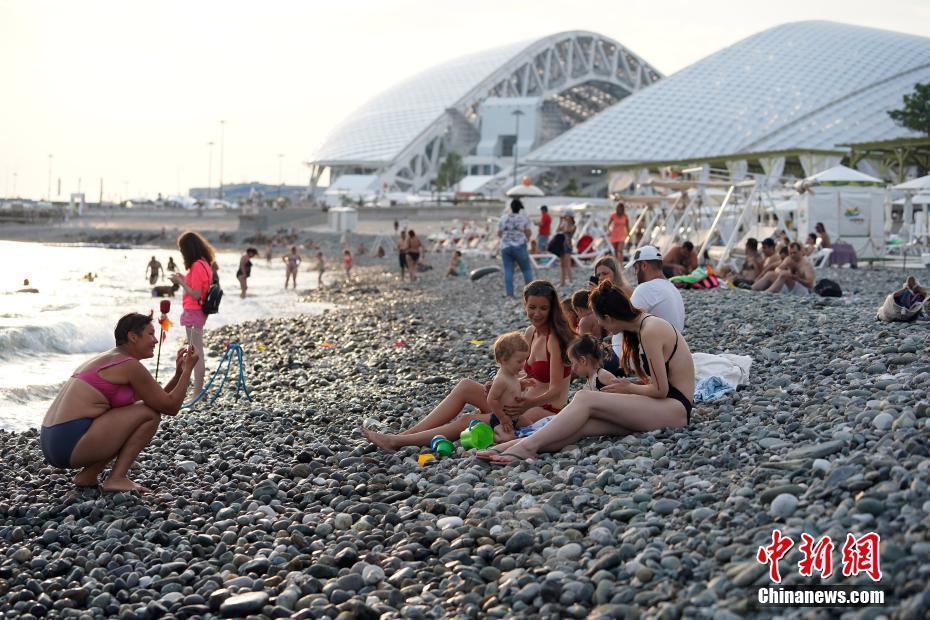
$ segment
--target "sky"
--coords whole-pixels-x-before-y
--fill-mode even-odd
[[[789,21],[827,19],[930,37],[930,0],[780,0],[776,2],[717,0],[594,0],[590,1],[434,0],[322,0],[249,2],[197,0],[142,2],[127,0],[0,0],[0,196],[47,197],[50,171],[53,200],[81,189],[96,202],[102,178],[105,200],[185,194],[190,187],[219,183],[221,151],[223,182],[308,183],[306,162],[331,130],[354,109],[393,84],[441,62],[473,52],[568,30],[592,30],[615,39],[668,76],[729,44],[765,29]]]

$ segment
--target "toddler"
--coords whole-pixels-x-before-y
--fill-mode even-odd
[[[569,345],[567,353],[572,363],[572,371],[575,376],[587,380],[584,389],[598,391],[607,385],[621,381],[602,367],[604,352],[599,342],[592,335],[584,334]]]
[[[487,401],[492,411],[490,426],[495,427],[500,425],[502,434],[512,434],[514,427],[514,419],[504,413],[504,407],[517,404],[517,398],[521,396],[523,392],[520,379],[520,374],[529,356],[529,346],[521,333],[517,332],[511,332],[498,337],[493,346],[494,357],[499,366],[499,370],[494,378],[487,397]]]

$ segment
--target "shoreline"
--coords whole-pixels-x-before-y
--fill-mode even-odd
[[[482,379],[493,366],[489,348],[497,335],[526,325],[521,304],[503,299],[499,280],[443,279],[440,261],[417,284],[398,284],[393,271],[307,293],[306,300],[336,302],[340,307],[316,317],[284,317],[230,325],[207,333],[212,358],[227,339],[242,342],[253,403],[222,397],[212,406],[166,419],[131,474],[155,492],[142,498],[71,490],[66,474],[43,465],[36,432],[0,433],[0,453],[6,463],[0,500],[0,550],[7,558],[2,577],[55,575],[60,585],[28,590],[22,577],[0,594],[0,611],[60,605],[131,617],[217,613],[278,615],[379,617],[382,613],[412,617],[540,615],[546,617],[725,614],[775,616],[786,610],[754,608],[756,586],[768,584],[766,568],[753,559],[777,527],[799,542],[800,532],[833,535],[838,550],[847,532],[881,534],[886,615],[921,615],[925,610],[926,521],[930,500],[927,486],[930,366],[919,354],[930,342],[926,325],[875,323],[874,311],[902,276],[882,270],[823,270],[818,276],[837,280],[849,296],[841,300],[771,296],[730,289],[683,292],[688,313],[685,335],[693,351],[730,352],[753,356],[750,385],[720,400],[696,406],[691,427],[613,438],[593,438],[517,468],[491,468],[462,452],[424,469],[416,464],[417,449],[380,453],[352,432],[361,421],[376,420],[383,429],[406,429],[435,405],[460,378]],[[796,547],[781,564],[786,584],[798,583]],[[839,575],[829,583],[872,583]],[[573,283],[580,289],[587,275],[576,269]]]

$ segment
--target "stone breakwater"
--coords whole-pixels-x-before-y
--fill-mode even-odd
[[[488,349],[496,334],[526,325],[520,304],[503,299],[499,281],[440,280],[435,271],[413,286],[367,270],[364,283],[314,291],[312,299],[341,305],[321,317],[276,319],[223,328],[209,334],[215,355],[225,339],[243,343],[255,403],[220,398],[215,405],[166,419],[132,474],[155,491],[146,497],[73,490],[65,473],[44,465],[34,432],[0,434],[0,614],[68,617],[181,618],[204,615],[331,618],[534,617],[758,617],[799,611],[753,607],[757,587],[768,583],[767,569],[753,559],[777,527],[798,542],[802,533],[832,536],[838,551],[847,533],[880,533],[885,606],[862,615],[925,618],[930,608],[930,491],[927,326],[876,323],[873,310],[903,278],[896,272],[859,270],[831,273],[852,296],[843,300],[787,298],[730,290],[685,292],[688,340],[694,351],[741,353],[753,356],[751,386],[714,403],[697,407],[690,428],[592,440],[520,466],[496,470],[462,452],[424,469],[416,465],[414,448],[391,454],[375,451],[352,431],[362,420],[376,420],[386,429],[403,429],[431,409],[461,376],[482,380],[493,366]],[[801,583],[796,546],[780,564],[785,584]],[[827,583],[871,583],[835,573]]]

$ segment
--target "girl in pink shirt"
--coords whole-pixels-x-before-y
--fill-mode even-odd
[[[207,316],[203,313],[201,303],[206,296],[213,281],[214,271],[212,267],[215,259],[215,252],[208,242],[198,233],[189,231],[181,234],[177,241],[187,272],[185,276],[175,272],[171,277],[172,282],[181,286],[184,291],[182,302],[183,311],[180,318],[181,325],[185,327],[189,344],[193,346],[198,356],[198,360],[194,370],[194,387],[196,394],[202,390],[205,373],[205,353],[203,341],[203,331]]]

